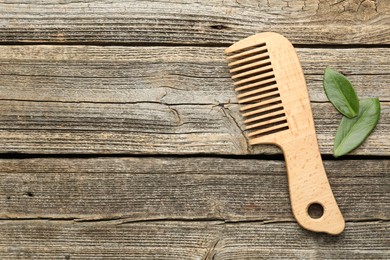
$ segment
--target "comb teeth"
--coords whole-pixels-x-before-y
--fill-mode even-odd
[[[271,60],[265,42],[260,44],[237,50],[229,53],[227,59],[230,70],[231,76],[234,82],[238,102],[243,105],[240,109],[245,120],[244,121],[249,138],[255,138],[279,132],[288,129],[288,125],[287,118],[285,113],[272,66]]]

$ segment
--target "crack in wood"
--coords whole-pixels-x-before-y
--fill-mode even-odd
[[[151,223],[172,222],[209,223],[217,225],[238,225],[243,224],[256,223],[262,225],[273,225],[291,223],[296,223],[296,221],[292,219],[288,220],[288,219],[273,220],[267,219],[248,219],[232,220],[220,218],[174,218],[176,217],[153,218],[133,219],[125,216],[107,217],[101,218],[97,217],[89,218],[60,217],[14,217],[0,217],[0,221],[48,221],[67,222],[82,223],[112,223],[118,225],[132,224],[141,223]],[[375,223],[379,222],[384,223],[390,222],[390,219],[382,218],[365,218],[363,219],[345,219],[346,223]]]
[[[220,235],[218,237],[211,245],[208,249],[204,258],[204,260],[212,260],[216,259],[213,257],[215,256],[217,251],[220,246],[220,244],[223,240],[222,234],[223,232],[221,231]]]

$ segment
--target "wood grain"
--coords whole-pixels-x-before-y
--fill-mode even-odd
[[[388,222],[350,223],[343,235],[335,237],[321,235],[304,231],[293,223],[260,223],[226,224],[219,222],[193,222],[187,223],[172,221],[167,222],[131,223],[119,225],[115,223],[106,222],[76,223],[68,221],[9,221],[0,221],[0,258],[5,259],[80,259],[201,259],[259,259],[259,257],[270,259],[300,259],[304,258],[315,259],[340,259],[340,257],[359,259],[388,259],[390,255],[388,231],[390,227]]]
[[[15,152],[22,153],[47,153],[56,154],[61,153],[94,154],[102,153],[121,154],[250,154],[276,154],[280,152],[276,147],[262,145],[248,146],[246,138],[243,134],[243,124],[238,105],[234,104],[220,106],[216,105],[171,105],[160,103],[124,103],[120,104],[100,103],[38,102],[14,101],[1,101],[0,106],[0,152],[5,153]],[[330,103],[312,103],[313,113],[321,152],[325,154],[331,154],[333,150],[333,138],[341,117]],[[382,102],[382,117],[374,131],[362,146],[351,154],[378,155],[389,155],[389,124],[390,102]]]
[[[232,225],[226,228],[224,233],[224,237],[216,247],[214,259],[257,259],[261,258],[270,259],[388,259],[390,255],[390,249],[389,245],[390,239],[388,233],[390,226],[388,222],[377,222],[373,223],[368,222],[364,223],[348,223],[345,232],[340,236],[327,236],[302,231],[297,226],[293,226],[289,224],[268,225],[248,224]]]
[[[2,0],[0,4],[0,156],[15,159],[0,159],[0,259],[260,259],[390,259],[389,156],[389,127],[390,101],[389,82],[390,6],[386,0],[303,1],[249,0],[143,1],[99,0]],[[333,139],[340,116],[327,101],[322,89],[322,74],[326,66],[339,70],[350,78],[360,97],[379,97],[382,103],[382,117],[378,126],[366,142],[347,159],[324,161],[337,202],[347,220],[345,232],[336,237],[304,231],[294,222],[289,205],[286,170],[278,149],[270,146],[248,146],[242,131],[242,122],[222,51],[235,41],[261,31],[276,31],[286,36],[295,44],[306,77],[322,154],[331,154]],[[26,158],[12,153],[31,153]]]
[[[202,223],[198,225],[190,223],[171,222],[117,225],[108,223],[78,223],[55,221],[0,221],[0,227],[2,231],[0,235],[0,258],[5,259],[66,259],[203,259],[220,233],[221,227],[213,223]]]
[[[39,101],[96,102],[124,103],[129,102],[161,102],[171,104],[201,104],[236,103],[235,95],[223,52],[225,48],[173,47],[144,47],[50,46],[0,46],[0,99],[32,100]],[[359,97],[379,97],[381,101],[390,101],[390,93],[388,89],[390,82],[390,64],[387,58],[390,54],[390,48],[368,48],[336,49],[296,48],[306,77],[311,101],[320,102],[327,101],[322,85],[324,69],[327,66],[340,71],[349,77],[356,89]]]
[[[296,44],[390,44],[389,28],[390,8],[387,1],[352,0],[342,1],[321,1],[317,0],[299,1],[254,0],[194,1],[122,1],[118,0],[108,1],[91,0],[81,1],[63,1],[3,0],[0,4],[0,41],[7,43],[56,43],[67,44],[71,43],[96,44],[181,44],[214,45],[229,44],[258,32],[273,31],[284,34]]]
[[[203,157],[195,158],[150,157],[130,158],[65,159],[45,158],[17,160],[0,160],[0,218],[24,218],[77,219],[81,220],[96,219],[118,219],[122,221],[133,221],[175,219],[189,220],[204,219],[216,219],[229,222],[242,221],[294,221],[291,213],[285,165],[283,161],[244,159],[230,159]],[[348,221],[383,220],[390,220],[390,206],[387,202],[390,198],[389,160],[338,160],[325,162],[325,167],[335,196],[343,214]]]
[[[245,138],[241,133],[242,123],[236,106],[235,95],[221,48],[169,47],[117,47],[77,46],[1,46],[0,57],[1,115],[1,152],[56,153],[206,153],[248,154],[248,149]],[[387,86],[390,82],[388,60],[384,58],[390,52],[387,48],[369,49],[310,49],[302,48],[298,51],[308,82],[312,102],[325,102],[326,98],[322,89],[321,83],[324,65],[329,65],[348,75],[356,86],[359,97],[380,96],[384,115],[388,114],[388,104],[383,101],[390,101]],[[313,104],[315,121],[322,153],[331,153],[333,138],[340,117],[329,104]],[[366,143],[354,154],[388,155],[388,116],[382,116],[378,128]],[[281,153],[274,148],[250,147],[250,153]]]

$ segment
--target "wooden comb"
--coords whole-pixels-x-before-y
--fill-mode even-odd
[[[293,46],[285,37],[276,33],[267,32],[254,35],[240,41],[227,48],[225,52],[237,95],[238,102],[243,105],[240,108],[246,128],[245,132],[251,145],[260,144],[273,144],[279,146],[283,151],[286,163],[292,211],[297,221],[302,227],[312,231],[333,234],[338,234],[342,232],[345,226],[344,220],[331,190],[323,165],[317,141],[312,113],[306,84],[299,60]],[[321,207],[323,211],[321,216],[317,218],[310,216],[308,209],[313,206]]]

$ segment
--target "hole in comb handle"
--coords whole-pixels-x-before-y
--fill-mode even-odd
[[[313,203],[309,205],[307,210],[310,217],[314,219],[318,219],[322,217],[324,213],[324,207],[319,203]]]

